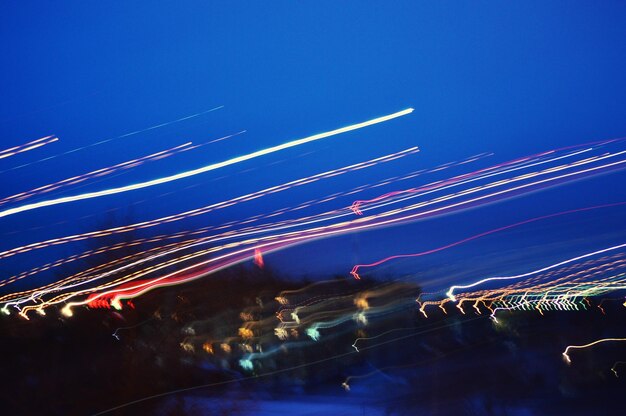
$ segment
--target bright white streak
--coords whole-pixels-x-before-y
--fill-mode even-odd
[[[77,195],[48,200],[16,207],[2,211],[0,211],[0,217],[4,217],[18,213],[44,207],[93,198],[136,190],[178,180],[235,164],[272,153],[354,130],[380,123],[409,114],[413,111],[412,107],[398,112],[359,123],[322,133],[317,134],[264,149],[192,170],[187,171],[165,177],[130,185]]]

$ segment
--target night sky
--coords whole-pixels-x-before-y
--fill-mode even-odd
[[[0,19],[0,211],[39,202],[150,181],[411,108],[411,114],[168,183],[120,193],[0,216],[0,298],[3,388],[11,414],[32,414],[35,410],[24,402],[27,391],[42,391],[52,414],[92,414],[149,396],[201,385],[226,384],[148,400],[150,407],[120,409],[125,414],[230,414],[299,413],[331,411],[337,414],[552,414],[591,411],[579,403],[597,404],[624,388],[608,369],[626,355],[625,347],[613,344],[582,363],[564,363],[560,352],[568,345],[624,337],[621,247],[598,253],[626,242],[625,142],[626,132],[626,25],[626,4],[618,2],[544,1],[504,2],[349,1],[339,2],[144,1],[122,2],[65,1],[4,4]],[[136,280],[141,283],[176,273],[197,279],[122,300],[121,306],[86,302],[103,290],[87,282],[88,292],[47,306],[54,294],[41,294],[47,316],[18,314],[26,304],[6,305],[18,291],[36,290],[102,264],[132,256],[153,268],[171,257],[147,258],[188,237],[144,243],[148,239],[214,227],[200,236],[217,235],[221,227],[235,222],[228,243],[247,239],[245,219],[262,216],[253,226],[284,220],[297,223],[292,230],[305,238],[289,244],[273,230],[258,231],[271,245],[245,241],[242,253],[216,260],[236,250],[214,241],[199,248],[216,247],[197,260],[215,262],[182,270],[191,263],[174,263]],[[442,302],[450,285],[467,285],[485,278],[528,273],[587,254],[584,259],[539,275],[542,292],[579,271],[585,289],[573,302],[587,309],[513,310],[503,330],[489,313],[497,302],[461,312],[450,301],[427,319],[414,300]],[[369,229],[346,229],[337,236],[314,236],[302,218],[340,211],[344,217],[325,219],[323,225],[369,218],[397,208],[394,219],[412,212],[408,205],[497,180],[577,162],[599,168],[469,205]],[[419,152],[189,218],[131,232],[71,242],[8,256],[12,249],[39,242],[158,219],[415,147]],[[82,379],[92,379],[110,364],[120,377],[139,382],[141,371],[159,382],[148,388],[103,385],[87,401],[54,398],[52,386],[65,370],[76,377],[62,383],[76,395]],[[4,198],[188,143],[202,146],[20,200]],[[275,331],[282,310],[303,301],[303,321],[286,342]],[[13,282],[20,273],[88,251],[136,240],[142,243],[46,269]],[[389,342],[334,367],[332,357],[358,353],[350,345],[356,336],[372,337],[394,328],[399,330],[376,340]],[[502,227],[501,231],[428,255],[395,259],[351,276],[353,266],[441,247]],[[399,196],[459,177],[478,179],[403,202]],[[233,353],[221,358],[206,344],[231,337]],[[347,392],[340,388],[344,377],[376,373]],[[484,363],[516,373],[503,381],[480,367]],[[141,272],[141,265],[106,275],[102,283]],[[490,169],[508,169],[510,160],[522,167],[494,178],[479,176]],[[348,208],[358,199],[374,206],[361,217]],[[32,150],[22,146],[48,135],[59,139]],[[271,218],[265,214],[333,197]],[[471,374],[482,374],[486,388],[472,389]],[[284,289],[298,291],[287,305],[277,300]],[[61,312],[65,304],[78,301],[73,320]],[[251,310],[254,337],[247,337],[245,312]],[[110,336],[119,327],[134,327],[127,338]],[[375,294],[366,309],[356,301],[373,290]],[[446,168],[400,180],[405,175],[442,166]],[[371,319],[363,323],[356,315],[370,309]],[[371,200],[383,196],[391,201],[387,207]],[[4,157],[2,151],[16,147],[24,150]],[[499,293],[499,282],[481,287]],[[199,247],[185,247],[179,254],[190,255]],[[328,408],[310,407],[322,397]],[[443,329],[421,336],[432,324]],[[597,307],[609,303],[608,318]],[[311,330],[321,323],[319,340]],[[43,369],[53,359],[55,371]],[[426,378],[430,387],[415,385]]]

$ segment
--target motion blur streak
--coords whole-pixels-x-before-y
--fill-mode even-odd
[[[490,317],[497,325],[496,312],[501,311],[538,311],[542,316],[544,311],[576,311],[587,310],[591,305],[590,298],[603,296],[608,293],[626,289],[626,253],[621,251],[597,258],[588,258],[584,261],[571,263],[515,282],[506,286],[498,288],[455,294],[456,308],[465,315],[464,304],[470,303],[477,314],[482,314],[481,305],[490,311]],[[428,294],[421,294],[417,301],[420,305],[420,312],[426,317],[425,307],[430,306],[437,306],[446,313],[445,304],[451,302],[449,297],[434,301],[424,301],[420,300],[422,296]],[[598,306],[603,311],[601,304],[608,298],[603,298]],[[620,297],[613,300],[622,300]]]
[[[40,147],[54,142],[58,140],[58,138],[54,136],[47,136],[24,144],[0,151],[0,159],[2,159]]]
[[[596,174],[622,168],[625,160],[609,161],[623,155],[626,151],[608,152],[601,145],[593,150],[600,150],[600,154],[537,170],[533,169],[518,175],[487,182],[419,202],[389,210],[381,210],[386,206],[433,193],[450,187],[450,180],[439,181],[423,187],[424,191],[416,192],[399,200],[381,201],[363,207],[363,211],[376,211],[368,215],[355,218],[348,207],[276,224],[264,224],[248,229],[239,229],[190,241],[178,246],[173,246],[123,265],[117,265],[106,272],[70,281],[65,285],[34,293],[42,294],[67,291],[79,285],[90,285],[86,289],[67,292],[46,301],[33,294],[7,303],[17,307],[26,301],[36,304],[22,308],[20,314],[25,317],[29,310],[40,310],[45,307],[67,301],[73,297],[90,294],[89,299],[68,303],[64,311],[70,314],[72,306],[86,305],[98,300],[106,299],[109,304],[117,308],[121,307],[120,300],[135,297],[159,287],[179,284],[197,279],[251,258],[255,249],[261,250],[264,254],[317,239],[433,217],[482,205]],[[546,152],[536,156],[496,165],[499,174],[516,171],[527,166],[534,166],[589,152],[588,147],[578,151],[562,153]],[[95,281],[127,270],[140,264],[206,244],[216,244],[210,248],[182,255],[173,259],[167,259],[157,264],[94,286]],[[217,252],[222,252],[213,258],[186,265],[176,272],[145,281],[130,283],[138,278],[175,265]],[[0,253],[0,257],[6,257],[33,249],[72,240],[67,238],[62,238],[19,248]],[[283,189],[283,185],[213,205],[220,208]],[[471,182],[479,175],[474,172],[463,176]],[[488,176],[493,176],[494,168],[476,172],[488,172]],[[455,182],[454,186],[461,186],[465,180]],[[88,236],[106,235],[98,232]],[[344,216],[347,220],[337,221]]]
[[[366,264],[359,264],[354,266],[350,273],[357,279],[360,279],[359,270],[365,268],[375,267],[392,260],[404,258],[418,257],[434,253],[463,244],[486,236],[535,222],[566,215],[599,209],[626,205],[626,201],[600,205],[569,210],[556,213],[533,218],[480,233],[444,246],[418,253],[393,255],[372,263]]]
[[[391,120],[411,113],[414,109],[410,108],[395,113],[322,133],[317,134],[264,149],[199,168],[152,180],[135,184],[72,196],[64,197],[21,206],[2,211],[0,211],[0,217],[4,217],[22,212],[36,209],[44,207],[121,193],[163,184],[222,168],[276,152],[333,136],[377,124]]]
[[[456,289],[465,289],[478,286],[487,282],[513,280],[533,275],[559,267],[579,260],[622,248],[626,247],[626,243],[588,253],[551,265],[545,267],[537,270],[517,275],[493,277],[483,279],[468,285],[454,285],[450,287],[446,294],[451,301],[457,301],[453,294]]]
[[[119,139],[129,137],[181,122],[187,120],[192,119],[211,112],[224,108],[224,106],[222,105],[210,109],[174,120],[168,122],[162,123],[146,128],[95,142],[91,144],[75,148],[56,155],[47,157],[36,161],[20,165],[6,170],[0,171],[0,174],[10,171],[19,169],[37,164],[46,161],[77,152],[103,144]]]
[[[140,165],[146,162],[157,160],[168,157],[181,151],[190,150],[191,142],[149,155],[124,162],[108,167],[100,169],[84,174],[72,177],[50,184],[46,185],[24,192],[7,197],[0,200],[0,204],[19,201],[27,198],[56,190],[60,188],[77,184],[93,178],[105,176],[118,171],[132,168]]]
[[[564,350],[562,354],[567,363],[571,363],[571,359],[569,355],[569,351],[573,349],[583,349],[591,347],[601,343],[608,342],[625,342],[626,338],[604,338],[582,345],[570,345]]]
[[[141,263],[194,246],[205,243],[207,238],[191,240],[171,245],[159,247],[109,262],[61,280],[53,284],[42,287],[33,292],[31,296],[18,302],[9,303],[16,305],[28,300],[32,300],[50,292],[56,292],[74,287],[78,284],[72,284],[68,286],[60,286],[61,284],[78,279],[80,276],[92,273],[98,270],[136,257],[140,257],[139,261],[128,264],[90,279],[80,281],[79,284],[85,284]],[[212,205],[211,207],[215,208],[231,206],[236,202],[241,202],[257,198],[265,195],[282,191],[294,187],[312,183],[318,180],[334,177],[353,171],[358,170],[399,159],[399,158],[414,154],[420,150],[416,146],[405,150],[380,157],[293,181],[240,197],[225,202]],[[170,235],[159,236],[149,239],[142,239],[93,250],[45,265],[28,272],[24,272],[2,281],[0,286],[8,284],[50,268],[86,257],[90,255],[148,242],[156,242],[188,235],[200,234],[211,229],[213,227],[207,227],[191,232],[183,232]],[[7,301],[27,294],[29,291],[8,294],[0,297],[0,301]],[[157,250],[168,250],[148,257],[144,255],[152,253]],[[100,235],[112,234],[114,229],[102,231]],[[200,214],[199,210],[193,210],[194,215]],[[231,233],[224,233],[222,237],[227,237]],[[210,237],[209,241],[215,241],[215,237]],[[271,214],[264,217],[270,217],[277,214]],[[252,217],[258,220],[262,217]],[[247,220],[239,223],[251,222]],[[468,160],[460,163],[467,163]],[[233,246],[232,244],[224,247]],[[223,226],[216,229],[224,228]],[[238,232],[247,230],[243,229]]]
[[[416,146],[405,150],[364,162],[310,176],[268,188],[231,199],[177,214],[138,223],[96,231],[72,235],[30,244],[5,251],[0,253],[0,258],[6,258],[20,253],[24,253],[33,250],[70,242],[80,241],[88,238],[105,236],[127,232],[134,230],[152,227],[165,223],[169,223],[193,216],[201,215],[217,209],[225,208],[236,204],[237,203],[247,201],[261,197],[268,194],[280,192],[291,188],[297,186],[305,185],[324,178],[336,176],[354,170],[397,159],[398,157],[410,155],[420,151]]]

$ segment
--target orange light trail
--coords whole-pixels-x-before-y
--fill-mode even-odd
[[[250,201],[266,195],[278,193],[294,187],[305,185],[316,181],[363,168],[379,163],[394,160],[398,157],[413,154],[419,151],[416,146],[408,149],[368,161],[329,171],[264,189],[203,207],[160,218],[119,227],[67,236],[30,244],[1,252],[0,259],[42,248],[73,242],[81,241],[90,238],[107,236],[156,226],[181,220],[187,218],[208,213],[215,210],[230,207],[242,202]]]
[[[599,155],[491,182],[406,206],[354,218],[349,209],[337,210],[276,224],[265,224],[245,230],[235,230],[207,237],[185,246],[175,247],[148,257],[149,261],[203,244],[213,244],[213,248],[205,249],[164,262],[157,266],[151,266],[142,271],[87,289],[65,293],[40,304],[45,306],[66,301],[73,297],[96,292],[96,297],[112,298],[111,304],[119,304],[120,300],[134,297],[156,288],[191,281],[251,258],[255,248],[268,253],[301,243],[331,236],[417,220],[497,201],[502,198],[518,195],[580,178],[585,176],[622,168],[623,160],[612,161],[608,159],[620,157],[625,151],[615,153],[605,152]],[[219,251],[224,252],[211,259],[200,261],[158,278],[130,285],[132,280],[182,262],[186,262]],[[381,208],[397,201],[380,201],[363,209],[369,211]],[[67,303],[66,312],[74,306],[87,304],[94,299],[91,295],[89,300]],[[89,284],[102,276],[83,279],[79,284]],[[73,282],[70,286],[56,287],[55,291],[64,291],[75,287]],[[0,253],[0,257],[17,254],[17,251]],[[24,308],[24,314],[29,310],[42,308],[34,306]],[[526,159],[528,163],[536,165],[536,159]],[[549,157],[554,160],[562,157],[557,154]],[[116,286],[126,285],[123,290],[117,291]],[[344,216],[352,219],[335,222]],[[111,270],[106,272],[107,276],[117,272]],[[231,205],[239,197],[226,204]],[[274,186],[263,191],[273,190]]]
[[[312,183],[318,180],[337,176],[341,174],[387,162],[416,153],[418,149],[414,147],[406,150],[333,170],[294,181],[242,197],[242,201],[247,200],[248,196],[257,197],[287,189],[291,187]],[[176,233],[172,235],[164,235],[146,239],[141,239],[95,250],[91,250],[79,255],[72,256],[67,259],[57,261],[7,279],[0,284],[2,286],[56,266],[97,254],[143,243],[156,242],[188,235],[200,234],[211,229],[218,230],[223,227],[207,227],[194,231]],[[58,283],[74,280],[85,273],[75,275],[34,291],[29,299],[34,299],[49,291],[59,291]],[[186,242],[176,243],[162,248],[173,248],[177,251],[206,242],[208,238],[188,240]],[[145,255],[160,249],[158,247],[153,249],[104,264],[91,269],[93,271],[126,260],[136,257],[143,257],[140,262],[146,261]],[[0,297],[0,301],[6,301],[19,296],[26,295],[29,291],[10,294]],[[170,251],[163,254],[147,257],[148,261],[174,251]],[[131,263],[117,270],[130,267],[138,263]],[[244,224],[251,221],[247,220],[233,223]],[[228,237],[232,232],[222,234],[223,237]],[[251,217],[256,220],[262,217]],[[264,216],[269,218],[275,214]],[[249,228],[250,232],[256,228]],[[280,210],[276,213],[287,211]],[[112,230],[104,230],[108,233]],[[216,240],[213,236],[211,241]]]

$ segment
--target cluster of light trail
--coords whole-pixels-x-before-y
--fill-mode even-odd
[[[0,309],[7,314],[16,309],[26,320],[35,312],[45,316],[47,307],[57,306],[66,317],[72,316],[76,307],[134,309],[133,299],[155,289],[191,282],[250,259],[260,270],[266,267],[264,255],[323,238],[437,217],[626,168],[625,140],[607,140],[543,152],[468,172],[466,166],[491,155],[487,153],[344,190],[289,206],[219,224],[152,235],[106,245],[61,258],[1,279],[3,289],[14,283],[46,271],[99,255],[125,253],[46,284],[33,283],[34,288],[1,294]],[[523,273],[480,278],[470,284],[455,284],[445,292],[423,294],[415,283],[403,282],[329,281],[279,293],[273,302],[243,309],[239,327],[225,338],[201,333],[203,323],[195,322],[186,326],[180,347],[189,354],[201,351],[217,357],[238,355],[240,368],[251,372],[263,367],[257,363],[290,349],[304,347],[349,334],[348,352],[355,355],[369,348],[454,325],[446,324],[416,331],[414,326],[386,326],[385,319],[391,315],[407,315],[406,310],[415,310],[415,297],[424,316],[428,307],[437,307],[447,314],[447,305],[454,305],[464,315],[471,307],[478,316],[488,309],[495,322],[499,311],[535,311],[588,309],[591,298],[626,290],[626,242],[586,253]],[[413,147],[398,152],[293,180],[201,207],[137,223],[34,242],[0,252],[0,260],[56,246],[147,229],[196,217],[416,154],[420,149]],[[321,133],[190,170],[139,183],[32,203],[0,210],[0,218],[35,209],[133,191],[183,179],[408,115],[413,109],[406,110]],[[0,205],[18,202],[195,148],[190,142],[180,146],[73,177],[0,199]],[[373,263],[354,266],[350,274],[359,281],[363,270],[400,258],[424,256],[531,223],[572,214],[626,205],[626,201],[575,209],[529,219],[483,232],[425,252],[391,256]],[[0,152],[0,159],[53,142],[57,137],[51,136]],[[623,342],[626,338],[606,338],[582,345],[568,345],[562,356],[571,363],[570,351],[589,348],[604,342]],[[397,189],[400,182],[421,180],[425,174],[442,175],[427,183],[418,183],[406,189]],[[390,366],[346,379],[342,386],[349,391],[350,381],[404,366]],[[138,323],[117,328],[111,335],[119,340],[121,331],[132,329],[156,319],[156,315]],[[167,125],[166,123],[118,137],[120,138]],[[451,168],[463,168],[465,173],[447,173]],[[231,135],[208,142],[212,143],[236,136]],[[392,338],[398,331],[410,334]],[[611,370],[617,375],[618,360]],[[77,150],[108,142],[113,138]],[[332,202],[334,207],[318,209]],[[170,122],[179,122],[195,115]]]
[[[25,318],[30,310],[40,311],[52,305],[65,304],[63,310],[68,316],[74,306],[108,304],[117,309],[122,308],[123,302],[157,288],[189,282],[251,258],[295,245],[321,238],[428,218],[489,203],[601,173],[623,168],[626,161],[626,151],[619,148],[623,141],[611,140],[540,153],[401,191],[388,192],[376,198],[358,200],[349,208],[341,208],[301,217],[272,222],[263,221],[312,204],[302,204],[294,209],[283,209],[247,220],[228,223],[228,231],[220,226],[147,238],[94,250],[51,263],[4,280],[5,285],[59,265],[95,254],[148,242],[159,244],[171,239],[176,241],[117,259],[35,289],[7,294],[0,299],[6,312],[8,306],[15,306]],[[129,225],[57,238],[25,245],[0,252],[0,259],[52,246],[152,227],[211,212],[299,186],[396,159],[417,152],[416,147],[404,151],[293,181],[185,212]],[[204,172],[285,149],[400,117],[413,111],[410,109],[287,143],[163,179],[167,181]],[[451,166],[457,166],[480,159],[480,155],[461,162],[452,163],[414,173],[414,178],[425,172],[439,172]],[[320,327],[339,325],[345,318],[341,313],[338,321],[327,321],[311,328],[314,334]],[[511,226],[478,235],[436,250],[459,244],[507,228]],[[343,196],[375,187],[375,185],[357,188],[351,192],[343,192]],[[471,286],[459,286],[449,289],[450,300],[455,289],[467,289]],[[315,202],[329,202],[340,194],[335,194]],[[186,240],[176,242],[179,237],[191,237]],[[506,277],[510,279],[526,277],[521,275]],[[358,265],[352,272],[358,278]],[[500,278],[489,278],[476,284]],[[153,184],[149,181],[137,185]],[[388,180],[384,185],[396,183]]]
[[[54,191],[70,186],[78,184],[95,178],[99,178],[121,171],[133,168],[141,165],[147,162],[159,160],[173,155],[180,152],[197,148],[190,142],[184,144],[165,150],[117,164],[109,167],[99,169],[83,174],[64,179],[53,183],[38,187],[37,188],[0,199],[0,205],[16,202],[35,196]]]
[[[107,143],[120,139],[124,139],[144,133],[150,132],[164,127],[172,125],[198,117],[215,111],[224,108],[224,106],[218,106],[213,108],[193,114],[189,115],[167,122],[161,123],[145,128],[105,139],[99,140],[93,143],[71,149],[58,154],[46,157],[39,160],[27,163],[0,171],[0,174],[11,171],[31,166],[43,162],[91,148]]]
[[[77,195],[58,198],[20,206],[0,211],[0,218],[19,213],[45,207],[94,198],[122,193],[168,183],[226,167],[232,165],[291,148],[373,125],[385,122],[411,113],[414,110],[410,108],[395,113],[340,128],[291,141],[219,162],[206,165],[202,167],[155,179],[119,187],[111,188],[99,191],[90,192]]]
[[[438,294],[424,294],[418,300],[422,314],[427,317],[426,307],[438,307],[446,313],[446,304],[454,304],[461,313],[466,314],[465,305],[471,305],[476,314],[481,314],[483,308],[488,309],[493,320],[498,323],[496,314],[500,311],[537,311],[542,314],[547,311],[587,310],[590,305],[589,298],[604,296],[609,293],[626,290],[626,243],[580,255],[530,272],[508,276],[499,276],[482,279],[472,284],[452,286],[447,293],[447,297],[431,300],[424,300],[425,297],[434,297]],[[459,289],[472,289],[474,290],[452,294]],[[488,286],[481,290],[477,288],[481,286]]]
[[[23,314],[32,309],[38,310],[53,304],[66,303],[65,311],[69,312],[73,306],[82,305],[101,298],[110,299],[111,306],[120,307],[122,300],[133,298],[156,288],[191,281],[251,258],[256,250],[267,253],[315,239],[422,219],[477,206],[599,173],[622,168],[626,161],[625,150],[612,151],[609,145],[621,144],[621,141],[607,141],[601,143],[545,153],[497,165],[452,178],[431,183],[404,193],[399,197],[377,199],[359,206],[359,212],[370,214],[357,216],[349,209],[340,209],[276,223],[266,223],[207,236],[157,253],[97,275],[57,287],[48,292],[38,292],[36,298],[31,295],[10,302],[14,305],[34,301],[38,304],[24,308]],[[160,219],[107,230],[59,238],[12,249],[0,253],[1,258],[53,245],[165,223],[218,208],[225,207],[294,186],[290,183],[240,197],[208,207]],[[153,278],[150,275],[175,265],[178,270]],[[146,263],[145,268],[125,275],[124,270]],[[40,299],[43,294],[64,292],[48,300]],[[418,198],[422,200],[408,205],[392,207]],[[188,251],[210,243],[211,247],[193,252]],[[81,301],[69,301],[76,296],[89,296]],[[74,290],[78,285],[88,287],[84,289]],[[149,266],[150,261],[161,261]],[[95,283],[104,278],[106,283]],[[301,183],[310,183],[309,177]],[[122,275],[111,280],[116,273]]]
[[[351,172],[393,161],[416,153],[419,150],[415,147],[403,151],[303,178],[208,206],[179,214],[151,221],[89,233],[71,236],[67,238],[51,240],[29,247],[35,249],[58,245],[70,241],[78,241],[92,237],[100,237],[158,225],[202,214],[277,193],[324,179],[333,178]],[[202,228],[191,231],[158,236],[119,243],[115,245],[92,250],[47,264],[0,281],[0,287],[61,265],[92,256],[129,247],[138,246],[153,243],[160,243],[185,237],[199,236],[208,232],[223,232],[222,236],[229,236],[222,231],[237,226],[242,226],[304,208],[317,203],[327,202],[339,196],[335,195],[320,200],[307,202],[290,209],[282,209],[266,215],[259,215],[243,220],[227,223],[220,226]],[[120,264],[133,258],[143,257],[156,251],[169,249],[175,247],[183,249],[193,244],[198,244],[207,240],[202,238],[195,238],[173,245],[166,245],[142,252],[132,256],[114,260],[114,263],[101,265],[95,270],[100,270],[113,264]],[[255,228],[240,228],[239,231],[251,231]],[[77,276],[73,276],[70,280],[83,276],[83,272]],[[0,301],[7,300],[8,296],[1,296]],[[282,226],[288,222],[274,223]],[[6,253],[10,256],[14,253]]]

